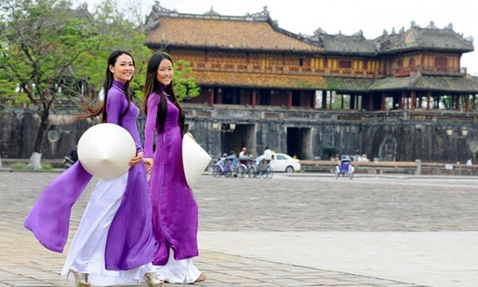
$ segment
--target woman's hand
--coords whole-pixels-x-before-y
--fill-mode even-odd
[[[151,172],[154,161],[153,158],[144,158],[144,162],[145,166],[147,172]]]
[[[132,167],[140,163],[143,159],[143,152],[140,152],[132,159],[131,160],[129,163],[130,167]]]
[[[195,140],[194,136],[189,132],[185,133],[192,138],[194,140]]]

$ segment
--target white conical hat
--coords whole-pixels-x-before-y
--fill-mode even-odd
[[[183,137],[182,146],[182,154],[184,171],[187,183],[191,187],[195,183],[202,173],[206,168],[211,160],[211,158],[207,152],[194,140],[189,135],[185,134]]]
[[[132,137],[128,131],[119,125],[107,123],[103,123],[91,127],[82,135],[78,143],[78,157],[83,168],[95,177],[103,179],[111,179],[120,176],[129,170],[129,161],[136,156],[136,146]]]

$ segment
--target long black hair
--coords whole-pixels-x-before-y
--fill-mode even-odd
[[[159,53],[153,54],[148,63],[145,83],[144,90],[144,99],[142,105],[143,110],[146,115],[147,113],[147,103],[150,96],[153,93],[160,95],[160,103],[158,108],[157,117],[157,124],[158,132],[163,131],[167,113],[168,112],[168,108],[166,96],[161,89],[161,85],[157,79],[157,74],[159,66],[162,60],[167,59],[173,64],[171,57],[165,53],[161,52]],[[179,116],[178,123],[181,129],[181,134],[185,133],[184,132],[185,115],[183,110],[179,104],[176,97],[173,86],[173,80],[169,85],[165,86],[165,92],[169,97],[171,101],[179,110]]]
[[[79,115],[83,118],[88,118],[97,116],[102,114],[102,122],[107,122],[107,112],[106,108],[108,97],[108,91],[113,86],[114,76],[110,69],[110,66],[114,66],[119,56],[124,54],[130,56],[133,62],[133,66],[135,66],[134,58],[129,52],[121,50],[116,50],[110,54],[107,63],[105,80],[103,84],[104,96],[103,102],[96,107],[92,107],[87,104],[85,107],[89,113],[85,115]],[[131,79],[124,84],[125,89],[126,97],[128,101],[128,105],[124,112],[119,116],[122,117],[128,112],[130,106],[131,98],[129,88],[129,84]]]

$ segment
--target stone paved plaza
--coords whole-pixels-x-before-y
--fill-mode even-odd
[[[257,242],[261,242],[265,235],[290,236],[297,239],[297,244],[314,246],[310,241],[323,235],[348,234],[409,234],[459,232],[474,234],[478,229],[478,177],[466,177],[355,176],[354,180],[342,179],[335,180],[331,175],[317,174],[276,174],[272,180],[258,179],[216,178],[203,174],[194,190],[200,209],[200,256],[195,261],[198,268],[208,274],[208,280],[195,286],[271,286],[374,286],[388,287],[441,286],[420,283],[411,276],[400,280],[390,277],[367,275],[366,270],[360,274],[348,271],[339,264],[331,268],[319,268],[307,263],[307,257],[300,261],[280,257],[281,247],[291,249],[278,238],[276,242],[269,239],[269,246],[245,246],[243,252],[228,247],[242,248],[238,240],[254,239],[257,233]],[[44,186],[59,173],[0,172],[0,287],[11,286],[66,286],[59,274],[67,254],[57,254],[44,249],[23,226],[23,221]],[[72,238],[94,185],[93,181],[73,209],[68,245]],[[269,249],[278,256],[261,256],[261,252]],[[455,280],[458,286],[473,287]],[[245,251],[253,247],[257,249],[253,254]]]

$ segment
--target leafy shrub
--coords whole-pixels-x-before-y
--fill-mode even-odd
[[[26,164],[21,162],[16,162],[11,165],[10,166],[11,169],[16,170],[20,170],[25,168]]]
[[[53,168],[52,164],[48,163],[43,163],[42,166],[43,169],[49,171],[47,170],[52,170]]]

